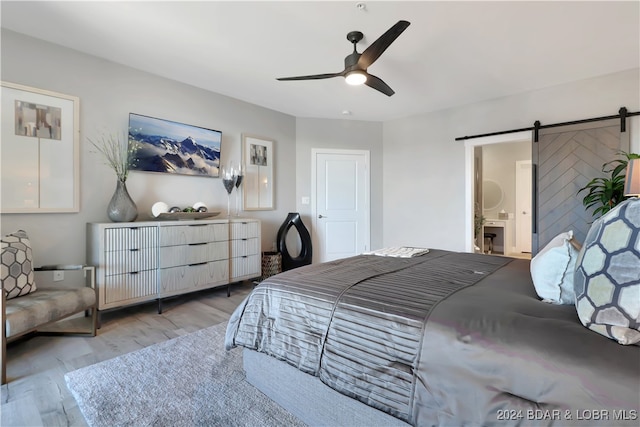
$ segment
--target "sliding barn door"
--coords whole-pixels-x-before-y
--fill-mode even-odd
[[[543,248],[558,234],[573,229],[575,238],[582,243],[593,220],[592,209],[587,211],[583,205],[582,200],[586,192],[577,193],[579,189],[585,186],[594,177],[605,176],[602,171],[602,164],[619,157],[616,153],[620,150],[629,151],[629,132],[620,133],[620,119],[607,120],[538,130],[538,142],[534,141],[532,155],[534,166],[534,201],[535,217],[533,221],[532,248],[533,255]]]

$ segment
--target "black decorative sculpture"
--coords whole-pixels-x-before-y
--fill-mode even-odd
[[[311,264],[312,260],[312,244],[310,235],[303,223],[299,213],[289,213],[287,217],[277,233],[277,242],[278,250],[281,254],[282,258],[282,271],[284,271]],[[293,258],[287,249],[286,242],[287,233],[291,227],[295,227],[300,237],[301,243],[301,249],[299,255]]]

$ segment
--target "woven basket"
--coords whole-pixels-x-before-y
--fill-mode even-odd
[[[280,253],[276,252],[263,252],[262,257],[262,274],[261,281],[267,278],[282,272],[282,258]]]

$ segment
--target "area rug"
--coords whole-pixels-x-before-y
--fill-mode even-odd
[[[238,348],[228,352],[223,348],[226,322],[202,330],[67,373],[65,380],[89,426],[252,426],[303,426],[304,424],[245,381],[242,365],[242,351]]]

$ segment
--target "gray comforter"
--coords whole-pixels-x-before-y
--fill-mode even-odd
[[[578,320],[574,307],[550,305],[539,301],[530,280],[528,261],[481,255],[432,250],[429,254],[409,259],[372,256],[360,256],[296,269],[272,277],[260,284],[236,310],[229,321],[226,340],[227,349],[238,345],[269,354],[319,378],[334,389],[415,425],[547,425],[584,424],[637,425],[640,406],[640,346],[624,347],[583,327]]]

